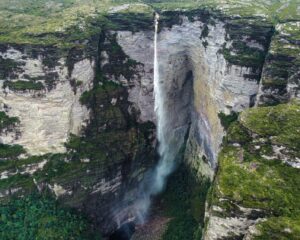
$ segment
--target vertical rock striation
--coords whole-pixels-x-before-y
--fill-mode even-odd
[[[183,14],[177,16],[180,23],[166,27],[162,27],[159,33],[158,38],[159,71],[164,95],[167,102],[164,102],[168,119],[166,125],[173,129],[181,129],[180,136],[184,137],[189,125],[191,125],[191,129],[188,146],[200,146],[195,158],[202,159],[202,155],[209,159],[211,168],[215,168],[217,155],[224,133],[218,115],[221,111],[228,114],[232,111],[240,111],[250,106],[253,102],[253,98],[258,92],[258,82],[248,77],[256,71],[261,71],[262,65],[256,70],[252,67],[231,63],[224,57],[223,50],[226,45],[230,46],[228,28],[228,24],[211,16],[204,20],[196,15],[192,20]],[[140,32],[133,33],[118,31],[117,36],[118,42],[123,49],[131,58],[139,60],[144,66],[142,73],[151,72],[147,56],[152,56],[152,47],[147,50],[144,46],[152,46],[152,40],[148,37],[150,33]],[[266,42],[262,44],[253,40],[249,45],[265,50]],[[147,89],[153,89],[151,81],[145,80],[150,78],[142,75],[141,82],[147,82]],[[149,99],[154,91],[148,91],[144,96],[139,95],[139,99]],[[162,17],[162,26],[168,26],[168,21]],[[141,112],[147,112],[145,106],[140,106]],[[197,161],[190,160],[191,164],[196,164]],[[188,147],[187,151],[196,152]],[[190,143],[196,141],[196,144]]]
[[[49,153],[60,153],[66,151],[64,144],[67,140],[70,134],[80,134],[82,128],[89,119],[89,113],[88,109],[80,104],[79,99],[82,93],[90,89],[94,78],[94,70],[95,60],[84,59],[74,64],[73,72],[69,73],[65,58],[58,59],[56,66],[47,66],[43,61],[43,57],[40,52],[35,55],[26,53],[26,49],[20,50],[9,46],[5,51],[0,54],[3,61],[9,61],[19,67],[7,70],[10,76],[1,79],[0,93],[1,111],[5,112],[10,116],[15,116],[19,118],[20,123],[17,129],[13,132],[0,135],[1,143],[6,144],[18,144],[24,146],[28,153],[34,155],[39,155]],[[76,87],[76,92],[73,87],[71,80],[75,81]],[[35,88],[31,86],[39,86],[41,87]]]

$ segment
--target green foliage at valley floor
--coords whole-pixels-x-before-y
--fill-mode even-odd
[[[202,236],[202,228],[204,224],[204,218],[206,194],[207,194],[210,184],[209,180],[202,179],[202,181],[197,180],[194,174],[190,171],[186,165],[181,164],[178,169],[168,180],[165,192],[161,196],[162,205],[165,210],[164,214],[171,219],[161,240],[200,240]]]
[[[28,239],[45,240],[56,240],[60,239],[65,240],[99,240],[101,239],[92,229],[87,220],[71,210],[59,207],[55,200],[47,195],[41,196],[37,194],[32,194],[32,195],[18,199],[13,199],[8,202],[0,204],[0,240],[19,240],[23,239],[30,240]]]
[[[300,129],[299,121],[300,117],[300,103],[292,101],[291,103],[268,107],[260,107],[247,110],[241,113],[239,120],[230,124],[223,144],[223,148],[219,156],[219,167],[212,193],[211,204],[221,207],[224,211],[214,213],[220,216],[224,217],[239,213],[237,205],[248,208],[260,209],[261,213],[257,217],[262,216],[267,219],[256,226],[259,232],[254,239],[299,239],[300,203],[300,169],[292,167],[287,163],[280,159],[273,147],[281,147],[282,154],[285,154],[290,164],[300,155],[300,147],[299,143]]]

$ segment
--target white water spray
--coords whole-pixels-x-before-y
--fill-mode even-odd
[[[159,144],[159,148],[158,150],[160,159],[154,173],[154,177],[151,189],[151,196],[160,193],[163,189],[167,176],[172,172],[174,163],[173,163],[175,156],[170,155],[170,133],[171,129],[168,129],[166,115],[165,105],[167,101],[165,98],[163,88],[163,82],[160,78],[159,70],[158,51],[158,42],[157,44],[158,36],[159,16],[157,13],[155,16],[155,26],[154,49],[154,86],[155,106],[155,110],[157,121],[157,137]]]
[[[144,223],[147,218],[147,216],[151,203],[151,198],[161,192],[164,188],[167,177],[171,174],[175,167],[176,157],[183,142],[182,131],[172,128],[170,121],[171,116],[168,113],[168,100],[165,87],[166,87],[165,82],[160,77],[159,66],[158,43],[159,16],[156,12],[155,17],[154,51],[154,88],[155,106],[155,110],[157,121],[157,137],[159,144],[158,152],[160,158],[157,165],[144,179],[140,184],[137,199],[134,204],[133,214],[135,217],[137,222]]]
[[[155,111],[158,118],[159,101],[160,102],[158,99],[161,95],[159,92],[160,88],[159,87],[159,73],[158,54],[157,46],[158,32],[159,20],[159,16],[156,12],[155,17],[155,26],[154,45],[154,85],[155,103]],[[159,123],[159,120],[158,121]]]

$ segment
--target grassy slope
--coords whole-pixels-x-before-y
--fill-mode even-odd
[[[300,194],[300,178],[299,176],[300,170],[289,166],[278,159],[270,160],[263,156],[271,156],[274,154],[271,146],[278,144],[285,147],[295,154],[299,156],[300,149],[299,144],[300,140],[299,135],[300,127],[298,121],[300,118],[300,105],[296,103],[292,103],[269,107],[256,108],[245,111],[241,116],[238,122],[232,123],[228,130],[228,134],[222,151],[219,157],[220,165],[216,180],[212,203],[226,209],[226,214],[234,211],[232,203],[245,207],[257,209],[262,209],[269,220],[258,225],[261,234],[255,239],[268,239],[272,235],[274,239],[299,239],[300,204],[299,200]],[[232,143],[240,143],[241,147],[232,146]],[[228,201],[218,201],[222,198]]]
[[[133,0],[103,0],[99,1],[91,0],[13,0],[4,0],[0,2],[0,43],[24,43],[50,45],[57,45],[61,47],[71,47],[75,40],[85,39],[95,32],[95,21],[105,23],[106,19],[104,17],[111,7],[126,3],[138,3],[145,2],[150,4],[155,8],[167,10],[173,10],[179,8],[195,9],[201,7],[206,7],[219,9],[230,15],[234,15],[251,16],[256,15],[263,16],[270,20],[275,21],[300,20],[300,14],[298,8],[298,0],[285,1],[285,0],[272,1],[258,0],[254,1],[248,0],[243,1],[235,0],[214,0],[194,1],[190,0],[184,1],[152,1],[147,0],[143,1]],[[147,13],[151,12],[149,8],[137,5],[128,10],[134,13]]]
[[[13,1],[5,0],[0,2],[0,33],[0,42],[8,43],[54,45],[61,47],[70,47],[74,45],[74,41],[86,39],[96,31],[98,31],[101,24],[95,25],[98,22],[105,23],[104,14],[112,7],[118,5],[122,2],[129,2],[127,1],[117,1],[105,0],[101,1],[85,0],[56,0],[52,1],[46,0],[21,0],[23,1],[15,0]],[[139,6],[128,10],[136,12],[146,11],[143,7]]]

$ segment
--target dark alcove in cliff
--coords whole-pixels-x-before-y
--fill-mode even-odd
[[[129,223],[124,224],[112,234],[109,238],[109,240],[130,240],[135,231],[135,224],[133,222],[129,222]]]

